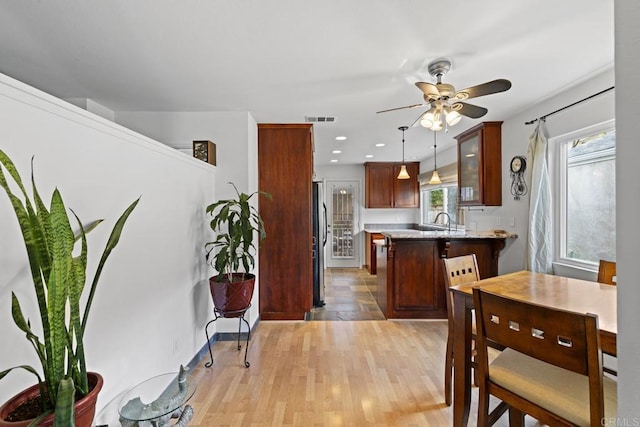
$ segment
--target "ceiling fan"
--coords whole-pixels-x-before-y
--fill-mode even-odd
[[[428,63],[428,71],[438,81],[434,84],[423,82],[414,83],[423,93],[424,103],[378,111],[378,113],[429,106],[427,111],[421,114],[414,122],[411,127],[419,123],[423,126],[434,131],[442,130],[446,126],[452,126],[459,122],[463,116],[474,118],[480,118],[488,112],[486,108],[463,102],[468,99],[506,91],[511,88],[511,81],[504,79],[498,79],[457,91],[452,84],[442,83],[441,79],[451,68],[451,60],[444,58],[440,58]]]

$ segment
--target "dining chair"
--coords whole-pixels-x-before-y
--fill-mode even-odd
[[[490,395],[497,397],[509,406],[509,426],[523,426],[525,413],[544,424],[567,426],[600,426],[603,419],[614,419],[617,406],[616,381],[603,376],[601,352],[599,342],[597,315],[578,313],[537,305],[499,296],[477,287],[473,289],[474,304],[477,318],[477,360],[479,372],[478,427],[491,426],[495,420],[488,412]],[[499,343],[507,347],[489,364],[487,349],[487,340]]]
[[[598,282],[613,285],[617,285],[616,270],[616,262],[608,261],[604,260],[600,260],[599,265],[597,279]]]
[[[445,393],[445,402],[449,407],[452,403],[452,385],[453,363],[453,338],[454,330],[453,307],[453,295],[449,291],[449,287],[461,284],[479,280],[480,278],[477,262],[475,254],[443,259],[444,269],[446,302],[448,321],[448,334],[446,348],[444,385]],[[475,342],[475,320],[472,320],[472,334],[473,342]]]

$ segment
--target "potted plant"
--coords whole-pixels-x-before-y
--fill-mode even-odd
[[[102,386],[103,380],[99,374],[87,372],[83,340],[88,317],[102,270],[108,257],[119,241],[125,222],[139,201],[134,201],[124,212],[116,222],[95,271],[91,284],[87,287],[87,245],[86,234],[97,226],[102,220],[84,225],[72,210],[72,217],[68,214],[60,192],[57,188],[53,191],[49,207],[45,206],[36,187],[32,169],[32,199],[28,195],[16,167],[7,155],[0,149],[0,185],[6,191],[17,218],[26,247],[41,323],[42,339],[36,335],[29,319],[25,317],[16,294],[12,292],[11,301],[12,318],[36,352],[41,365],[41,371],[27,365],[16,366],[0,372],[0,379],[15,369],[25,370],[37,376],[37,384],[13,397],[0,408],[0,426],[25,426],[30,424],[48,426],[91,426],[95,410],[97,395]],[[83,308],[80,302],[82,294],[86,287],[89,292]],[[25,416],[24,411],[35,404],[35,408]],[[71,222],[77,223],[77,232],[72,231]],[[18,189],[17,194],[13,194],[12,187]]]
[[[235,185],[229,182],[235,189],[238,198],[233,199],[221,200],[208,206],[205,211],[213,217],[210,222],[210,227],[217,235],[215,240],[205,244],[206,258],[218,273],[209,279],[211,294],[216,308],[224,317],[239,317],[250,304],[255,282],[255,275],[250,273],[255,264],[255,255],[257,248],[255,242],[256,236],[261,242],[266,236],[264,224],[256,208],[249,203],[252,197],[259,194],[271,199],[271,195],[265,192],[257,191],[251,194],[240,193]]]

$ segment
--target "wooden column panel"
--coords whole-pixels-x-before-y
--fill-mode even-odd
[[[259,189],[271,194],[274,199],[270,200],[263,197],[259,198],[259,210],[265,224],[267,237],[262,243],[259,253],[259,279],[260,317],[265,320],[304,319],[305,314],[311,310],[313,302],[312,225],[312,175],[313,171],[312,132],[312,124],[258,124],[258,161]]]

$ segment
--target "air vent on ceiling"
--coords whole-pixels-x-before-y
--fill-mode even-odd
[[[336,117],[328,116],[305,116],[305,122],[318,123],[323,123],[334,122],[336,121]]]

